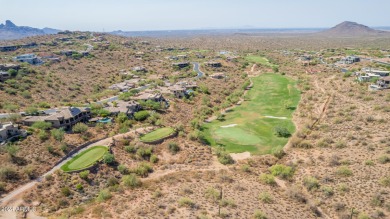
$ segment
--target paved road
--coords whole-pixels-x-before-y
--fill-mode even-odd
[[[194,71],[197,72],[198,75],[194,78],[198,79],[204,76],[205,75],[199,68],[199,63],[195,62],[192,63],[194,67],[193,68]]]
[[[0,205],[4,205],[3,206],[24,192],[28,191],[30,189],[40,182],[45,178],[45,176],[52,174],[57,170],[63,165],[75,156],[85,150],[91,147],[100,145],[107,146],[111,144],[113,140],[113,138],[121,138],[128,135],[136,133],[141,133],[150,131],[153,127],[147,127],[143,128],[139,128],[123,134],[119,134],[112,137],[107,138],[91,144],[80,150],[79,151],[55,166],[49,171],[38,178],[22,186],[7,194],[7,195],[0,199]]]

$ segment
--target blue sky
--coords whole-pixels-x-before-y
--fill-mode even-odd
[[[46,27],[73,30],[109,31],[116,30],[165,30],[211,28],[236,28],[240,27],[263,28],[323,27],[331,27],[343,21],[353,21],[370,26],[390,26],[390,0],[324,0],[320,1],[312,0],[126,0],[19,0],[0,0],[0,24],[7,19],[11,20],[18,25],[37,27],[41,28]]]

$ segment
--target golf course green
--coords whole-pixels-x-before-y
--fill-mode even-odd
[[[292,115],[300,99],[300,92],[296,87],[296,81],[279,74],[269,73],[252,78],[253,84],[253,88],[247,92],[244,102],[227,113],[223,121],[215,120],[202,126],[206,141],[212,146],[220,145],[225,147],[226,151],[232,153],[238,153],[247,151],[253,154],[267,154],[281,149],[287,142],[289,138],[278,137],[275,133],[275,127],[286,127],[291,134],[295,131],[295,127],[292,121]]]
[[[271,67],[277,67],[277,65],[271,64],[267,58],[266,57],[251,55],[250,56],[246,56],[245,59],[249,62],[258,64]]]
[[[146,143],[151,142],[157,141],[161,139],[163,139],[173,134],[176,131],[172,128],[168,127],[162,127],[164,128],[157,129],[151,132],[144,135],[140,138],[141,141]]]
[[[102,158],[105,153],[107,153],[108,149],[106,146],[94,146],[82,152],[76,156],[74,157],[62,166],[61,169],[66,172],[80,170],[85,169],[92,166],[93,165]]]

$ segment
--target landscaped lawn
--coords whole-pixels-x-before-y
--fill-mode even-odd
[[[151,142],[159,140],[167,137],[175,132],[173,128],[168,127],[164,127],[153,131],[147,134],[144,135],[139,139],[143,142]]]
[[[82,152],[70,160],[61,167],[62,170],[67,172],[68,171],[72,171],[84,169],[89,167],[102,158],[104,154],[109,150],[106,146],[96,146],[88,149]]]
[[[291,120],[292,114],[300,99],[300,92],[296,87],[296,81],[279,74],[270,73],[264,74],[252,79],[253,83],[253,88],[249,91],[245,97],[245,101],[239,106],[235,107],[232,111],[226,114],[224,121],[214,121],[203,126],[203,130],[206,140],[211,146],[221,145],[225,147],[228,152],[238,153],[248,151],[254,154],[267,154],[280,149],[287,143],[288,139],[276,136],[274,131],[275,127],[284,127],[288,129],[292,135],[295,130],[295,126]]]
[[[258,64],[267,66],[272,67],[277,67],[277,65],[271,64],[267,58],[266,57],[251,55],[252,56],[247,56],[245,57],[248,62],[250,62]]]

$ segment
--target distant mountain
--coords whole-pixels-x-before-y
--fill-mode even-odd
[[[352,37],[357,36],[374,36],[379,35],[390,34],[390,32],[379,30],[374,29],[364,25],[349,21],[345,21],[327,30],[325,30],[318,33],[322,35],[333,36],[348,36]]]
[[[58,30],[50,28],[44,28],[42,29],[25,26],[19,26],[15,25],[12,21],[6,19],[5,24],[0,24],[0,40],[5,40],[18,39],[30,36],[42,35],[49,34],[55,34],[59,32],[61,30]]]

